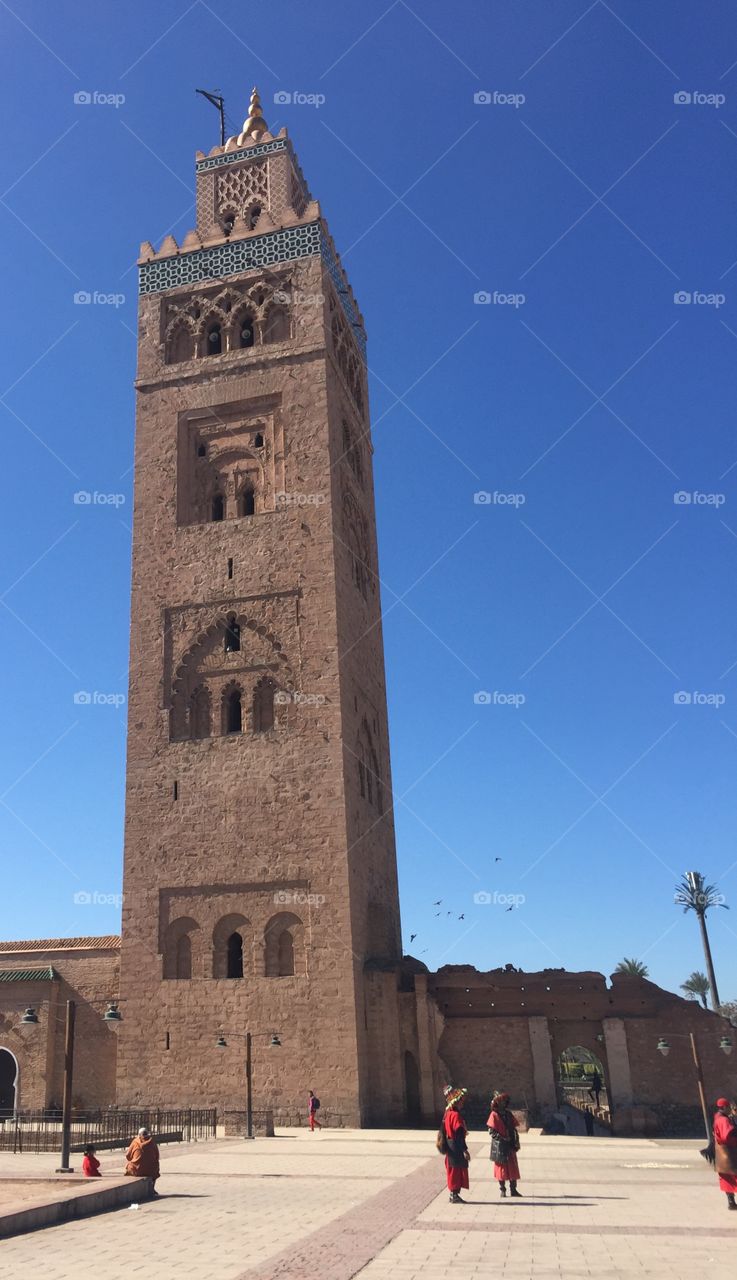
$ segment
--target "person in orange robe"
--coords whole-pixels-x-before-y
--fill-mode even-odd
[[[493,1162],[493,1177],[498,1181],[501,1196],[506,1197],[506,1183],[509,1179],[511,1197],[520,1198],[521,1194],[516,1187],[520,1176],[517,1153],[519,1147],[518,1122],[509,1109],[509,1094],[496,1091],[492,1100],[490,1114],[486,1123],[492,1137],[491,1156]]]
[[[446,1141],[445,1163],[450,1203],[466,1203],[459,1194],[460,1190],[469,1188],[468,1164],[470,1159],[466,1141],[467,1127],[465,1121],[460,1113],[466,1099],[468,1091],[464,1088],[455,1088],[449,1085],[444,1090],[446,1105],[442,1126]]]
[[[160,1170],[159,1151],[157,1145],[146,1128],[141,1128],[137,1136],[131,1143],[126,1153],[126,1165],[125,1174],[129,1176],[146,1177],[152,1180],[152,1194],[156,1196],[155,1184],[159,1176]]]
[[[715,1164],[719,1179],[719,1188],[727,1195],[727,1206],[729,1210],[737,1209],[735,1198],[737,1191],[737,1127],[732,1107],[728,1099],[722,1097],[717,1100],[713,1126]]]

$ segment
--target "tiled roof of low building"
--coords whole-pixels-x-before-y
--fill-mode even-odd
[[[33,940],[11,941],[0,941],[0,955],[6,954],[76,950],[109,950],[119,948],[121,944],[121,936],[113,935],[100,936],[63,938]]]

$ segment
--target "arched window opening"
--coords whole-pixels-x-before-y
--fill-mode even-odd
[[[222,221],[222,226],[225,237],[229,237],[232,232],[235,220],[235,216],[232,214],[227,214]]]
[[[231,691],[226,697],[225,708],[225,730],[226,734],[240,733],[242,730],[242,702],[240,689]]]
[[[268,732],[273,729],[275,720],[275,710],[274,699],[276,691],[276,683],[270,678],[266,677],[258,682],[254,691],[253,704],[253,732],[258,733]]]
[[[178,979],[189,979],[192,975],[192,947],[190,935],[186,932],[178,939],[176,944],[175,965],[175,977]]]
[[[179,323],[170,337],[168,347],[168,363],[176,363],[192,359],[194,355],[194,346],[192,334],[186,325]]]
[[[239,652],[241,648],[241,632],[240,625],[234,615],[229,615],[226,622],[224,648],[226,653],[230,653]]]
[[[288,912],[283,912],[272,918],[265,928],[265,972],[267,977],[289,976],[305,973],[304,938],[304,926],[298,916]]]
[[[252,935],[250,923],[244,915],[232,913],[221,918],[214,927],[212,938],[212,978],[243,978],[249,972],[249,957],[252,951]]]
[[[188,979],[193,976],[195,951],[199,937],[199,924],[191,917],[181,917],[171,922],[167,928],[164,945],[164,954],[163,975],[165,979]]]
[[[197,454],[198,458],[205,458],[207,455],[207,450],[205,444],[200,444],[197,449]]]
[[[240,933],[234,932],[227,938],[227,978],[243,978],[243,939]]]
[[[292,934],[287,928],[281,934],[278,941],[278,976],[292,976],[295,972],[294,941]]]
[[[239,496],[238,503],[238,513],[239,517],[245,517],[255,515],[255,493],[252,485],[248,483],[243,486]]]
[[[255,229],[262,211],[261,205],[255,204],[249,212],[248,219],[249,230]]]
[[[190,738],[195,739],[202,739],[210,736],[210,699],[206,688],[199,688],[194,691],[190,700],[190,715],[189,719],[190,729]]]
[[[264,332],[264,343],[284,342],[289,338],[289,322],[287,314],[283,307],[277,305],[271,308],[267,317]]]
[[[224,495],[217,493],[212,497],[211,510],[211,521],[216,522],[224,521],[225,509]]]
[[[253,317],[249,312],[245,312],[238,321],[237,328],[238,346],[241,348],[249,348],[254,345],[255,335],[255,329]]]
[[[255,448],[262,448],[264,445],[264,439],[263,434],[259,432],[255,435],[253,444]]]
[[[206,354],[213,355],[222,353],[222,337],[221,328],[219,322],[216,322],[208,328],[206,338]]]

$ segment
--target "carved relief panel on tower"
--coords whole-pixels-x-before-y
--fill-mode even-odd
[[[185,412],[180,415],[178,437],[177,493],[177,518],[180,525],[198,524],[248,518],[277,510],[277,494],[285,490],[284,434],[281,422],[280,396],[276,395]]]
[[[279,280],[265,280],[261,278],[217,289],[199,290],[164,300],[161,309],[161,327],[165,364],[171,364],[289,341],[291,334],[290,309],[291,284],[289,275]]]
[[[263,734],[289,725],[293,704],[291,693],[298,685],[298,672],[285,649],[297,649],[296,620],[297,604],[296,593],[290,592],[266,597],[249,597],[169,609],[165,619],[165,685],[169,716],[169,734],[171,741],[189,741],[240,734]]]

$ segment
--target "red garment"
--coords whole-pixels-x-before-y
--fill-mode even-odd
[[[737,1164],[737,1129],[729,1117],[725,1115],[717,1114],[714,1119],[714,1136],[715,1142],[727,1147],[731,1154],[733,1163]],[[719,1188],[726,1193],[737,1193],[737,1174],[727,1173],[719,1173]]]
[[[94,1155],[85,1155],[82,1162],[82,1170],[85,1177],[102,1177],[99,1171],[100,1167],[100,1163]]]
[[[493,1107],[487,1121],[487,1128],[509,1141],[513,1140],[513,1135],[518,1126],[518,1122],[511,1111],[506,1111],[504,1115],[508,1122],[508,1126],[500,1113]],[[516,1152],[511,1151],[505,1164],[493,1164],[493,1176],[496,1181],[517,1181],[520,1177],[519,1167]]]
[[[467,1127],[463,1118],[457,1110],[451,1108],[445,1111],[443,1119],[443,1128],[451,1149],[445,1158],[445,1163],[447,1178],[447,1184],[449,1191],[454,1192],[469,1188],[468,1162],[465,1156]]]

